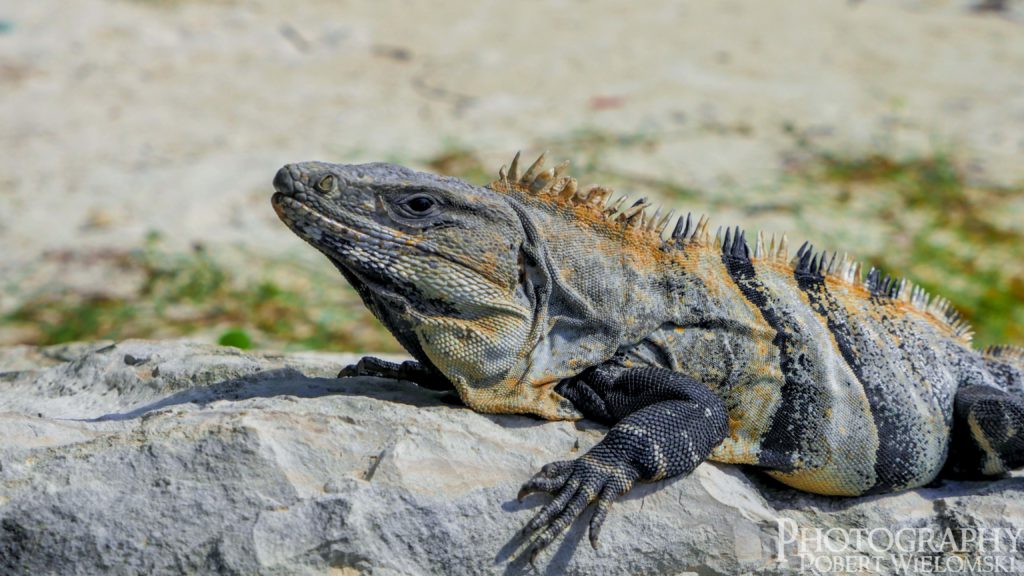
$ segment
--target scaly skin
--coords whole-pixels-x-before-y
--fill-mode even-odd
[[[802,247],[790,261],[786,241],[765,243],[760,235],[752,251],[740,229],[710,238],[705,219],[679,218],[666,236],[671,215],[649,214],[645,203],[612,203],[607,188],[580,190],[563,165],[543,171],[543,157],[521,174],[517,158],[488,188],[387,164],[345,165],[310,162],[285,166],[275,176],[274,210],[292,230],[328,257],[417,362],[398,365],[367,359],[341,373],[404,377],[435,388],[453,386],[467,406],[482,412],[531,414],[550,419],[592,418],[613,427],[599,445],[577,460],[550,464],[524,485],[521,496],[540,489],[556,495],[526,526],[537,552],[556,538],[588,504],[597,502],[590,535],[594,545],[611,502],[636,483],[688,473],[705,459],[756,466],[791,487],[818,494],[855,495],[893,491],[927,484],[945,468],[951,475],[997,475],[1024,464],[1024,352],[1007,346],[979,352],[970,348],[970,330],[945,301],[871,271],[862,283],[859,265]]]

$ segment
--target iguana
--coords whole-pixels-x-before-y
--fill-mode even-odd
[[[1024,465],[1024,349],[1007,347],[972,350],[970,328],[944,298],[933,298],[907,281],[885,277],[846,258],[815,251],[806,242],[790,260],[786,239],[757,237],[753,249],[739,227],[711,236],[707,220],[652,211],[644,199],[630,203],[603,187],[580,188],[564,164],[544,170],[544,156],[522,171],[518,156],[486,187],[385,163],[350,165],[310,162],[286,165],[274,177],[273,207],[286,225],[329,258],[374,314],[416,360],[398,364],[367,357],[338,376],[366,374],[407,379],[432,388],[454,388],[464,403],[479,412],[529,414],[552,420],[590,418],[611,427],[606,436],[581,458],[548,464],[524,484],[518,497],[540,490],[555,495],[523,528],[535,553],[549,544],[591,503],[590,539],[594,547],[612,502],[639,481],[652,481],[689,473],[705,459],[754,466],[792,488],[824,495],[865,495],[923,486],[944,471],[953,476],[995,476]]]

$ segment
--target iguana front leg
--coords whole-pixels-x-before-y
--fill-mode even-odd
[[[728,430],[726,409],[722,401],[705,385],[685,375],[662,368],[638,368],[615,372],[622,369],[598,367],[560,385],[557,392],[568,398],[585,415],[600,422],[614,425],[604,439],[583,456],[573,461],[562,461],[549,464],[523,486],[519,494],[520,499],[530,492],[545,491],[556,495],[524,528],[524,533],[534,535],[532,557],[549,544],[592,502],[596,502],[596,510],[590,524],[590,542],[596,547],[602,525],[614,500],[629,491],[636,481],[654,481],[688,473],[701,463],[724,438]]]
[[[401,363],[392,362],[373,357],[367,356],[359,360],[357,364],[347,366],[338,373],[337,378],[365,376],[404,380],[432,390],[451,391],[455,390],[454,386],[440,373],[416,361],[408,360]]]

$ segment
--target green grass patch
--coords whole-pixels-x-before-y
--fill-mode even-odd
[[[53,344],[69,341],[137,337],[164,338],[196,334],[235,347],[281,347],[355,351],[400,352],[399,346],[330,266],[254,260],[246,267],[262,273],[242,278],[200,247],[188,253],[168,253],[155,236],[140,249],[120,255],[115,267],[124,267],[142,277],[135,292],[127,296],[93,295],[50,290],[25,299],[19,307],[0,319],[0,328],[14,327],[20,343]],[[839,222],[847,213],[876,222],[891,240],[881,252],[859,254],[866,262],[919,283],[930,292],[950,299],[975,326],[977,343],[1024,343],[1024,264],[1021,260],[1022,233],[993,219],[1000,205],[1024,193],[1024,187],[1002,188],[971,183],[955,155],[941,150],[927,155],[898,157],[877,151],[855,154],[819,150],[793,130],[797,140],[797,160],[787,164],[796,176],[819,190],[815,206]],[[671,134],[642,132],[623,134],[583,129],[562,137],[539,142],[530,149],[547,149],[552,162],[569,158],[582,185],[602,184],[639,194],[651,193],[714,205],[721,192],[695,190],[673,180],[615,171],[610,155],[630,148],[639,153],[655,149]],[[497,170],[468,147],[450,143],[443,153],[425,161],[431,170],[482,185],[496,178]]]
[[[248,349],[252,348],[252,339],[246,331],[241,329],[234,328],[226,331],[219,337],[218,344],[224,346],[229,346],[241,349]]]
[[[81,340],[139,338],[166,338],[205,333],[222,344],[245,349],[262,346],[353,351],[400,352],[398,344],[327,265],[322,272],[314,272],[286,263],[262,262],[257,265],[268,272],[266,278],[243,280],[198,248],[186,255],[162,251],[158,238],[151,238],[145,248],[119,257],[117,267],[142,276],[134,293],[128,296],[86,295],[59,290],[32,296],[0,320],[7,327],[20,328],[21,343],[47,345]],[[287,284],[271,277],[275,275],[287,280]]]

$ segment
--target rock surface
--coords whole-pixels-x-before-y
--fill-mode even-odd
[[[543,464],[584,452],[603,432],[591,423],[548,423],[524,417],[481,415],[451,402],[445,395],[398,381],[332,378],[338,367],[355,359],[352,355],[250,353],[186,342],[127,341],[44,348],[0,348],[0,573],[145,573],[518,574],[532,571],[516,533],[544,498],[534,495],[521,504],[513,499],[519,484]],[[639,487],[613,509],[596,552],[587,544],[582,522],[537,559],[538,574],[675,574],[798,573],[801,559],[789,545],[784,563],[777,556],[780,518],[804,529],[1004,529],[1000,550],[989,554],[1024,571],[1024,541],[1012,538],[1024,527],[1024,479],[1013,477],[987,483],[946,483],[884,497],[833,499],[799,494],[734,467],[703,464],[690,477]],[[802,559],[816,561],[820,571],[837,573],[827,550],[811,550]],[[863,548],[838,553],[847,562],[873,554]],[[891,573],[893,567],[884,561],[861,573]],[[946,560],[976,556],[968,545],[968,553],[941,556]]]

